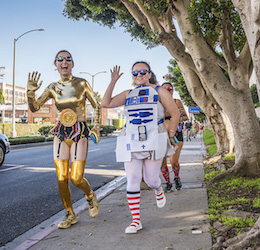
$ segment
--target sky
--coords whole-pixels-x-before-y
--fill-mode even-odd
[[[75,65],[72,72],[73,75],[84,78],[92,85],[92,77],[87,74],[81,74],[78,72],[87,72],[92,75],[102,71],[108,72],[97,74],[94,78],[94,91],[98,91],[102,97],[111,79],[110,70],[116,65],[120,66],[123,73],[114,90],[113,94],[117,94],[127,89],[133,88],[132,83],[131,68],[134,62],[141,60],[148,62],[157,78],[160,85],[164,82],[163,76],[168,73],[169,60],[173,58],[166,48],[162,46],[147,50],[145,46],[141,42],[133,41],[129,34],[125,32],[123,28],[110,29],[99,25],[90,21],[74,21],[68,18],[63,15],[64,1],[60,0],[0,0],[0,20],[1,26],[0,33],[0,67],[5,67],[3,82],[13,84],[13,68],[14,40],[24,33],[34,29],[44,29],[44,31],[36,31],[28,33],[19,38],[16,43],[16,61],[15,84],[26,88],[29,72],[37,71],[41,73],[42,87],[35,93],[39,94],[52,82],[60,79],[59,73],[55,69],[53,61],[56,54],[60,49],[65,49],[71,52]],[[173,97],[179,98],[176,92]]]

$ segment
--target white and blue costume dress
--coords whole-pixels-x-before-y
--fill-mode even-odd
[[[164,124],[164,109],[162,105],[158,100],[158,91],[159,86],[153,87],[146,85],[142,85],[129,92],[125,102],[125,107],[124,111],[126,118],[126,124],[117,138],[116,157],[118,162],[127,162],[132,160],[130,159],[144,159],[157,160],[164,157],[168,157],[174,153],[174,149],[170,143],[167,131]]]

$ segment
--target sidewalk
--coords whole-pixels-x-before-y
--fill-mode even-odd
[[[77,249],[97,249],[112,250],[116,249],[133,250],[158,250],[162,249],[183,250],[196,250],[200,249],[207,250],[211,249],[212,244],[209,229],[210,225],[205,214],[208,208],[207,199],[207,194],[203,184],[204,178],[204,171],[202,163],[202,155],[205,147],[199,134],[196,139],[192,138],[189,142],[184,141],[184,145],[181,153],[180,162],[181,167],[180,174],[183,185],[182,190],[169,193],[166,194],[167,203],[165,207],[160,209],[156,205],[155,195],[153,190],[141,190],[141,221],[144,228],[136,234],[130,235],[124,233],[125,228],[131,223],[132,219],[127,203],[126,194],[126,180],[125,176],[119,177],[113,182],[98,190],[97,191],[100,207],[100,214],[95,218],[89,217],[86,202],[76,208],[78,219],[78,223],[65,230],[56,229],[58,222],[62,219],[63,215],[56,221],[22,243],[15,249],[52,249],[58,250]],[[171,173],[171,180],[173,180],[173,173]]]

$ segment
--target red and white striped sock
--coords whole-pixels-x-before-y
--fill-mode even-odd
[[[159,208],[164,207],[166,203],[166,198],[163,191],[162,186],[161,185],[158,189],[155,189],[155,193],[156,197],[157,205]]]
[[[129,226],[138,227],[140,223],[140,191],[138,192],[127,192],[127,197],[129,206],[133,219],[133,221],[131,225]]]

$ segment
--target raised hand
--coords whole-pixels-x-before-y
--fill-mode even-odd
[[[109,71],[111,71],[111,81],[115,82],[120,78],[123,73],[120,73],[120,66],[117,66],[117,65],[112,68],[114,69]]]
[[[32,76],[29,72],[27,86],[27,90],[31,91],[35,91],[39,89],[42,84],[42,80],[38,85],[39,79],[41,75],[40,72],[38,75],[38,72],[34,72],[33,71]]]

